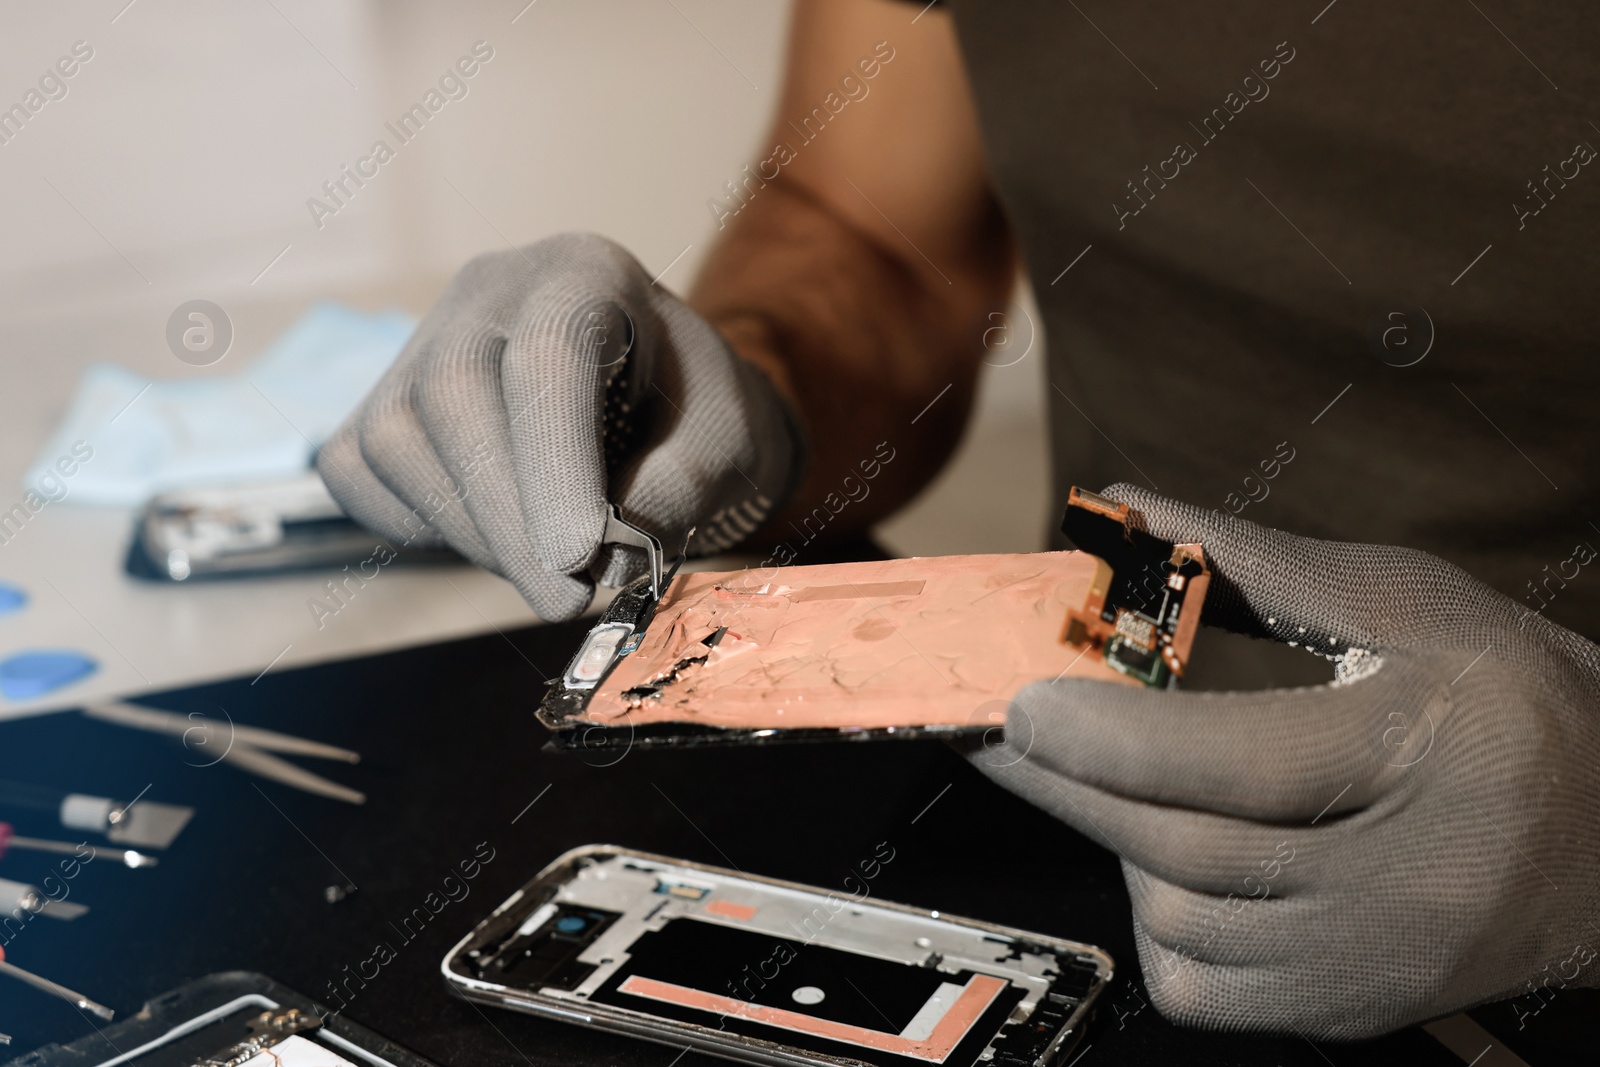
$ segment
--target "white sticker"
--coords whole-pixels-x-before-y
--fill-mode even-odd
[[[241,1067],[359,1067],[355,1063],[318,1044],[298,1035],[293,1035],[246,1061]]]

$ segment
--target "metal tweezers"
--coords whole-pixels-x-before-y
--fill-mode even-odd
[[[642,608],[634,624],[636,632],[648,626],[665,589],[687,558],[687,546],[696,528],[691,527],[685,535],[683,549],[663,574],[664,551],[658,537],[624,519],[618,506],[611,503],[608,507],[606,526],[602,538],[602,543],[642,548],[647,556],[649,567],[650,593],[648,601]]]
[[[365,794],[269,754],[273,751],[316,758],[331,759],[353,764],[360,762],[359,754],[350,750],[270,730],[234,724],[231,720],[218,720],[194,714],[182,714],[114,701],[83,706],[82,711],[86,716],[125,727],[175,735],[186,740],[194,731],[204,731],[204,745],[213,737],[226,738],[225,750],[214,762],[227,762],[248,773],[279,782],[293,788],[354,804],[364,804]]]
[[[662,558],[664,553],[660,540],[652,534],[624,519],[617,504],[609,504],[606,524],[601,543],[629,546],[644,549],[648,559],[651,583],[651,596],[653,601],[659,601],[662,587]]]

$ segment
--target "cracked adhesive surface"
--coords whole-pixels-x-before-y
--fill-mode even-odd
[[[621,662],[591,698],[586,719],[609,726],[679,721],[726,727],[865,727],[978,724],[991,711],[1003,722],[1003,709],[984,706],[1010,697],[1027,683],[1060,675],[1128,681],[1093,655],[1060,640],[1068,610],[1082,607],[1097,561],[1081,551],[1024,554],[936,557],[782,568],[767,581],[753,571],[682,574],[670,585],[639,648]]]

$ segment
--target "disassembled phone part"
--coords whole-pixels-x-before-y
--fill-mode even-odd
[[[1154,686],[1172,686],[1184,673],[1209,580],[1202,546],[1166,543],[1139,528],[1127,505],[1073,488],[1062,527],[1081,551],[919,558],[713,573],[641,578],[621,590],[543,699],[538,716],[560,748],[759,743],[782,741],[984,735],[1003,720],[1005,704],[1022,686],[1042,678],[1083,677]]]
[[[391,546],[346,516],[313,471],[292,480],[163,493],[152,498],[137,515],[124,569],[134,577],[162,581],[183,581],[265,574],[346,564],[354,568],[386,566],[393,562],[455,562],[461,558],[450,549]]]
[[[1098,995],[1112,978],[1112,960],[1096,947],[869,899],[613,847],[589,845],[561,856],[503,904],[444,957],[442,973],[459,992],[471,1000],[753,1063],[784,1065],[1053,1067],[1064,1062],[1079,1041]]]
[[[1097,649],[1108,666],[1149,686],[1167,687],[1183,675],[1199,620],[1201,603],[1210,580],[1202,545],[1166,543],[1131,524],[1129,506],[1073,486],[1062,530],[1080,548],[1102,562],[1083,608],[1069,613],[1062,637],[1067,643]]]
[[[66,1045],[48,1045],[11,1061],[4,1067],[104,1067],[109,1064],[130,1067],[433,1067],[428,1061],[261,975],[247,972],[224,972],[197,979],[147,1002],[139,1012]]]

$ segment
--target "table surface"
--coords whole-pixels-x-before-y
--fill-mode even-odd
[[[829,887],[884,841],[895,851],[873,888],[880,897],[1094,943],[1112,952],[1119,975],[1076,1064],[1351,1064],[1379,1056],[1420,1065],[1464,1062],[1417,1028],[1360,1046],[1176,1029],[1148,1006],[1131,937],[1129,904],[1116,857],[990,782],[947,746],[922,742],[772,746],[718,751],[644,752],[582,758],[543,751],[546,735],[531,716],[545,683],[575,648],[583,624],[532,627],[396,652],[169,692],[148,702],[311,737],[360,750],[359,766],[298,761],[369,794],[357,808],[251,777],[177,741],[64,714],[9,723],[0,752],[0,776],[118,795],[192,804],[199,813],[153,870],[129,870],[101,858],[66,884],[92,911],[74,922],[31,921],[5,947],[11,961],[67,984],[127,1014],[157,994],[205,973],[255,969],[320,1000],[386,943],[396,955],[349,1000],[345,1015],[441,1064],[612,1064],[621,1067],[695,1067],[712,1061],[695,1054],[466,1003],[449,994],[437,968],[448,947],[543,865],[574,845],[607,842]],[[1585,1038],[1597,997],[1589,991],[1564,990],[1520,1032],[1509,1005],[1481,1008],[1473,1016],[1536,1066],[1592,1056]],[[0,1030],[13,1035],[12,1053],[90,1035],[93,1022],[70,1005],[8,982],[0,986]],[[461,900],[446,903],[409,942],[397,925],[484,843],[493,853]],[[4,876],[38,882],[55,869],[52,857],[15,852],[5,858]],[[60,837],[66,832],[18,817],[18,832]],[[349,896],[330,904],[326,889],[353,884]]]

